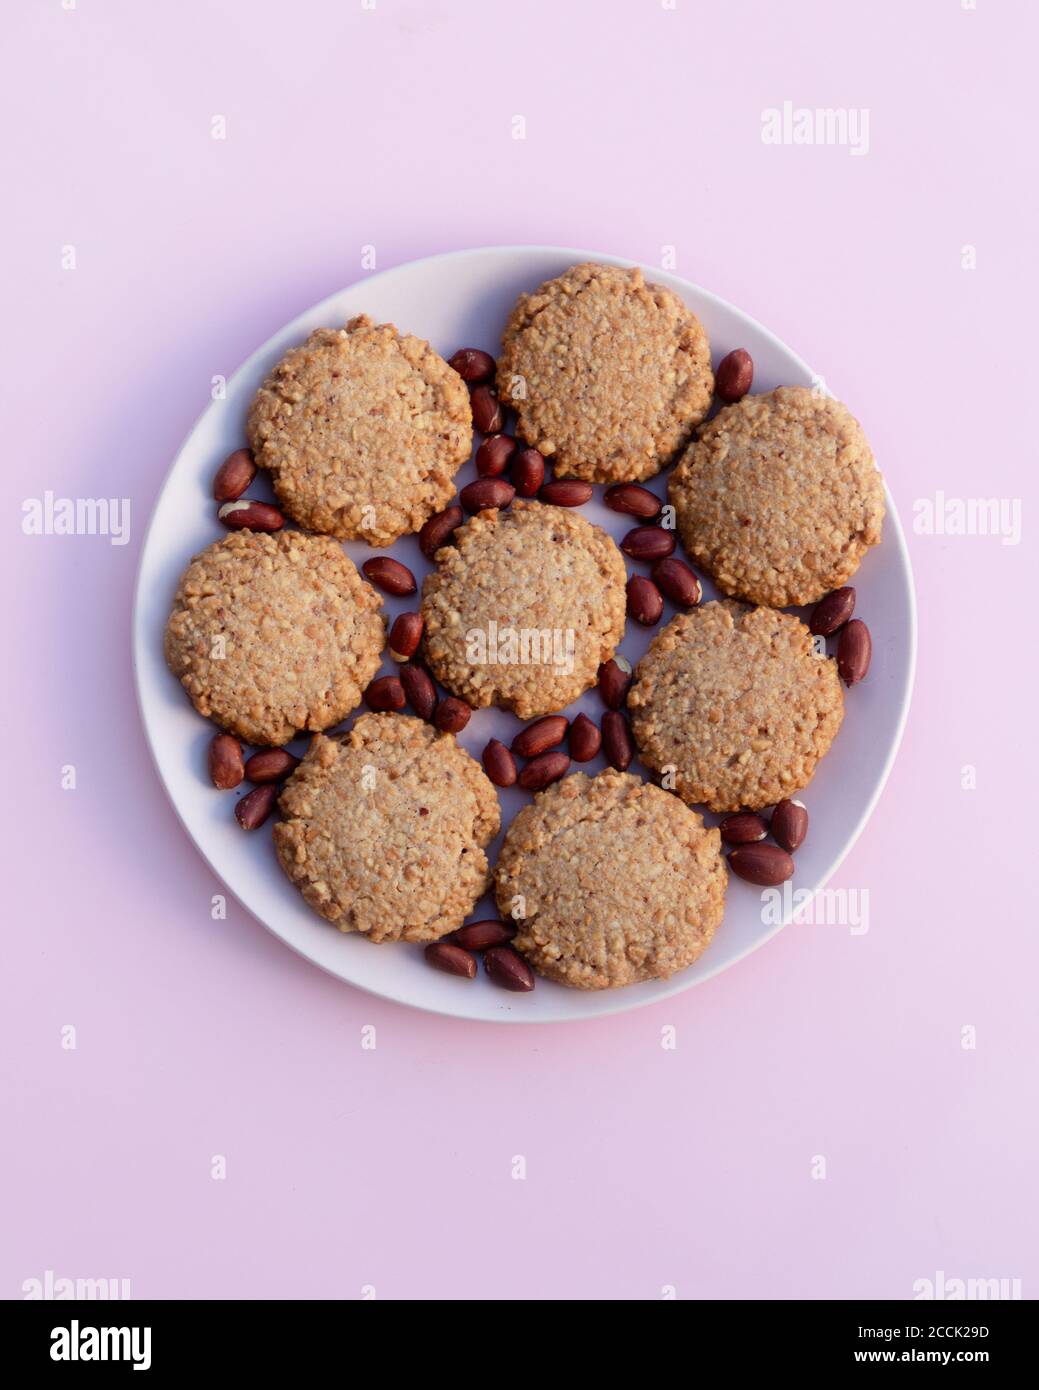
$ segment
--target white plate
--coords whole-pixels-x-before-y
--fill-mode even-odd
[[[774,920],[764,920],[761,890],[731,878],[725,918],[710,948],[694,966],[666,981],[601,992],[570,991],[541,979],[532,995],[513,995],[493,987],[482,973],[473,983],[442,975],[424,964],[421,946],[406,944],[376,946],[355,935],[344,936],[306,907],[275,861],[268,827],[244,834],[233,817],[234,796],[213,790],[206,777],[205,753],[214,729],[199,718],[163,659],[162,634],[178,578],[191,556],[222,535],[210,489],[215,468],[230,451],[243,444],[246,409],[262,378],[286,350],[320,326],[338,326],[360,311],[429,340],[445,358],[461,345],[495,350],[515,296],[583,260],[630,264],[599,253],[558,248],[504,247],[458,252],[413,262],[373,276],[328,298],[285,327],[251,357],[228,383],[226,400],[212,403],[194,427],[169,472],[144,542],[133,620],[134,659],[142,718],[160,777],[183,824],[210,867],[246,908],[294,950],[344,981],[401,1003],[461,1018],[515,1022],[544,1022],[592,1017],[656,1002],[706,980],[735,963],[780,929]],[[889,494],[883,544],[871,551],[853,581],[858,591],[857,611],[870,625],[875,649],[868,680],[848,693],[846,719],[832,750],[804,795],[811,817],[810,834],[797,855],[796,888],[815,890],[834,872],[864,826],[887,776],[902,733],[910,695],[915,654],[915,606],[909,562],[900,525]],[[783,384],[813,384],[812,370],[771,334],[744,313],[674,275],[647,268],[647,277],[674,290],[698,314],[709,334],[715,363],[733,347],[749,349],[755,364],[755,392]],[[488,710],[476,712],[460,740],[476,757],[492,735],[508,742],[521,725],[507,712]],[[633,522],[603,507],[600,488],[582,512],[619,540]],[[412,536],[389,548],[421,577],[429,568]],[[621,649],[634,665],[654,632],[630,623]],[[581,708],[598,721],[602,708],[594,689],[567,710],[571,718]],[[499,793],[506,825],[527,796],[512,790]],[[359,566],[371,553],[363,543],[345,547]],[[391,616],[415,600],[386,600]],[[458,475],[459,488],[475,475],[471,461]],[[473,918],[495,915],[487,898]],[[663,475],[648,484],[664,497]],[[595,772],[604,765],[601,757],[584,768]]]

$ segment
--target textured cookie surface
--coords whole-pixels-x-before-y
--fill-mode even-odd
[[[379,665],[385,634],[379,598],[335,540],[286,531],[270,534],[242,531],[231,533],[195,557],[180,580],[165,635],[165,657],[200,713],[253,745],[278,747],[300,730],[322,730],[336,724],[360,702],[362,691]]]
[[[862,428],[841,403],[803,387],[785,387],[729,405],[703,427],[678,464],[669,482],[669,500],[675,508],[682,542],[689,554],[710,572],[724,593],[755,603],[779,606],[811,604],[850,579],[868,548],[880,542],[885,507],[882,482]]]
[[[634,736],[643,761],[659,773],[674,768],[674,788],[685,801],[719,812],[765,808],[805,787],[834,739],[843,718],[843,695],[834,660],[816,655],[808,629],[798,618],[769,608],[752,609],[723,600],[675,617],[658,635],[637,667],[628,702]]]
[[[249,410],[247,433],[257,464],[269,470],[280,505],[300,526],[344,539],[360,539],[383,546],[402,534],[416,530],[454,495],[453,476],[470,454],[472,435],[469,395],[461,378],[423,341],[359,315],[341,329],[320,329],[283,357],[262,385]]]
[[[701,817],[674,796],[630,774],[606,771],[593,778],[579,772],[541,792],[516,815],[506,835],[496,869],[496,897],[501,915],[516,920],[519,930],[513,944],[539,972],[563,985],[585,989],[611,988],[668,976],[694,962],[710,942],[723,916],[727,871],[721,856],[719,831],[705,828]],[[518,904],[523,916],[513,917]]]
[[[644,281],[641,270],[584,263],[517,300],[504,332],[497,374],[499,395],[517,410],[518,431],[527,442],[552,458],[556,475],[601,482],[644,479],[658,472],[686,442],[711,405],[713,382],[708,338],[698,319],[671,290]]]
[[[361,932],[373,941],[432,941],[459,927],[488,885],[490,875],[484,848],[499,830],[497,794],[477,762],[459,747],[453,735],[441,733],[418,719],[396,714],[364,714],[342,738],[315,737],[305,758],[284,787],[279,804],[284,819],[273,827],[278,860],[310,906],[344,932]]]
[[[424,580],[422,601],[426,658],[434,675],[445,687],[474,707],[501,705],[524,719],[563,708],[596,681],[599,663],[609,658],[624,632],[626,572],[621,554],[609,535],[572,510],[518,500],[509,511],[482,511],[455,532],[456,545],[442,548],[436,555],[436,568]]]

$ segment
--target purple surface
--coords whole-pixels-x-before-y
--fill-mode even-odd
[[[1025,628],[1036,570],[1030,529],[1035,463],[1022,338],[1036,308],[1034,153],[1028,143],[1036,14],[1027,4],[706,4],[611,0],[598,6],[377,3],[135,5],[55,2],[11,11],[3,57],[5,229],[5,577],[14,600],[5,631],[8,749],[2,1063],[6,1126],[0,1296],[21,1298],[24,1280],[56,1275],[129,1278],[134,1296],[625,1297],[912,1297],[918,1279],[1020,1277],[1025,1297],[1037,1291],[1035,923],[1021,868],[1025,797],[1035,779],[1034,656]],[[654,265],[673,246],[675,270],[748,310],[822,371],[869,432],[908,530],[921,618],[917,689],[903,748],[876,814],[830,887],[869,893],[869,927],[795,925],[732,971],[659,1007],[584,1025],[498,1031],[421,1015],[354,992],[303,963],[234,905],[212,921],[214,881],[180,829],[152,769],[138,724],[129,663],[129,606],[138,548],[164,473],[211,387],[300,309],[361,276],[363,247],[374,247],[378,269],[442,249],[509,242],[592,245]],[[22,534],[22,503],[45,494],[132,498],[131,541]],[[1026,501],[1023,538],[914,534],[917,504],[936,495]],[[869,110],[869,149],[764,144],[762,111],[794,106]]]

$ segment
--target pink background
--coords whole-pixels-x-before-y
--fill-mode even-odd
[[[1023,888],[1024,791],[1034,779],[1034,656],[1025,626],[1036,578],[1031,527],[1036,457],[1021,327],[1035,316],[1034,7],[1009,0],[915,0],[596,3],[360,0],[142,5],[131,0],[25,0],[7,7],[0,91],[5,132],[4,527],[6,739],[1,1296],[43,1275],[130,1278],[133,1296],[422,1297],[685,1297],[908,1297],[921,1277],[1015,1277],[1036,1294],[1036,928]],[[658,1007],[585,1025],[508,1030],[454,1023],[381,1003],[308,967],[231,902],[226,922],[209,918],[216,883],[181,832],[153,771],[139,726],[129,664],[129,606],[140,541],[167,467],[219,374],[226,375],[290,316],[362,274],[361,246],[375,245],[379,269],[439,250],[514,241],[597,247],[653,265],[674,244],[678,272],[746,308],[818,368],[866,424],[908,529],[920,603],[920,670],[904,746],[878,810],[834,885],[870,891],[870,930],[795,925],[733,971]],[[43,494],[133,497],[132,543],[22,535],[21,503]],[[912,534],[912,503],[936,492],[1024,500],[1022,543]],[[801,106],[870,109],[870,153],[762,144],[761,112],[788,99]],[[227,140],[210,139],[212,115],[227,117]],[[78,789],[60,790],[61,766],[72,763]],[[376,1025],[377,1050],[361,1050],[362,1026]],[[209,1176],[215,1154],[227,1156],[226,1181]]]

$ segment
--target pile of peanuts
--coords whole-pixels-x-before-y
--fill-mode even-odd
[[[496,360],[482,349],[463,348],[448,361],[469,387],[474,427],[484,436],[474,457],[478,478],[461,488],[457,502],[429,518],[418,533],[419,548],[430,561],[468,514],[508,507],[516,496],[565,507],[581,507],[593,497],[592,484],[578,480],[546,480],[545,456],[505,432],[505,411],[493,388]],[[566,775],[572,763],[586,763],[602,752],[611,767],[626,772],[634,757],[634,745],[624,708],[632,678],[631,665],[620,654],[599,666],[598,691],[605,709],[599,726],[585,714],[543,716],[522,729],[508,746],[493,737],[481,752],[484,771],[493,785],[538,792]],[[660,525],[664,505],[650,489],[631,482],[606,487],[603,504],[634,521],[619,546],[630,559],[650,566],[648,574],[631,574],[626,585],[627,612],[634,621],[649,628],[660,621],[665,597],[682,610],[699,605],[703,589],[695,572],[675,554],[675,532]],[[473,709],[454,695],[439,695],[430,673],[416,658],[424,632],[421,613],[409,610],[396,616],[389,634],[390,657],[399,664],[398,674],[375,677],[364,690],[364,702],[372,711],[400,711],[407,707],[442,731],[457,734],[467,726]],[[724,817],[718,826],[733,873],[754,885],[775,887],[794,875],[793,855],[807,837],[808,813],[803,803],[789,798],[774,806],[770,818],[745,810]],[[510,945],[517,927],[499,920],[472,922],[425,948],[425,958],[433,967],[469,980],[477,976],[477,952],[482,953],[488,977],[502,988],[523,992],[534,989],[534,973]],[[257,785],[236,803],[235,816],[244,830],[259,828],[274,810],[281,783],[300,761],[286,749],[259,749],[246,760],[239,740],[224,732],[214,737],[209,752],[209,775],[217,788],[230,789],[247,780]],[[856,591],[847,585],[827,595],[815,606],[808,625],[814,637],[837,637],[836,658],[840,676],[849,687],[865,678],[871,659],[870,629],[854,614]],[[249,450],[234,451],[217,470],[213,490],[220,520],[229,528],[276,531],[285,525],[285,516],[274,505],[243,497],[257,471]],[[715,394],[728,405],[749,392],[754,370],[750,353],[738,348],[722,358],[715,375]],[[367,559],[361,567],[370,583],[395,598],[417,593],[416,577],[408,567],[388,555]]]
[[[254,784],[254,788],[235,803],[235,817],[244,830],[257,829],[268,819],[275,806],[282,783],[301,761],[285,748],[270,748],[257,750],[246,759],[240,741],[231,734],[219,733],[211,741],[208,752],[208,771],[214,786],[221,790],[233,790],[245,780]]]

